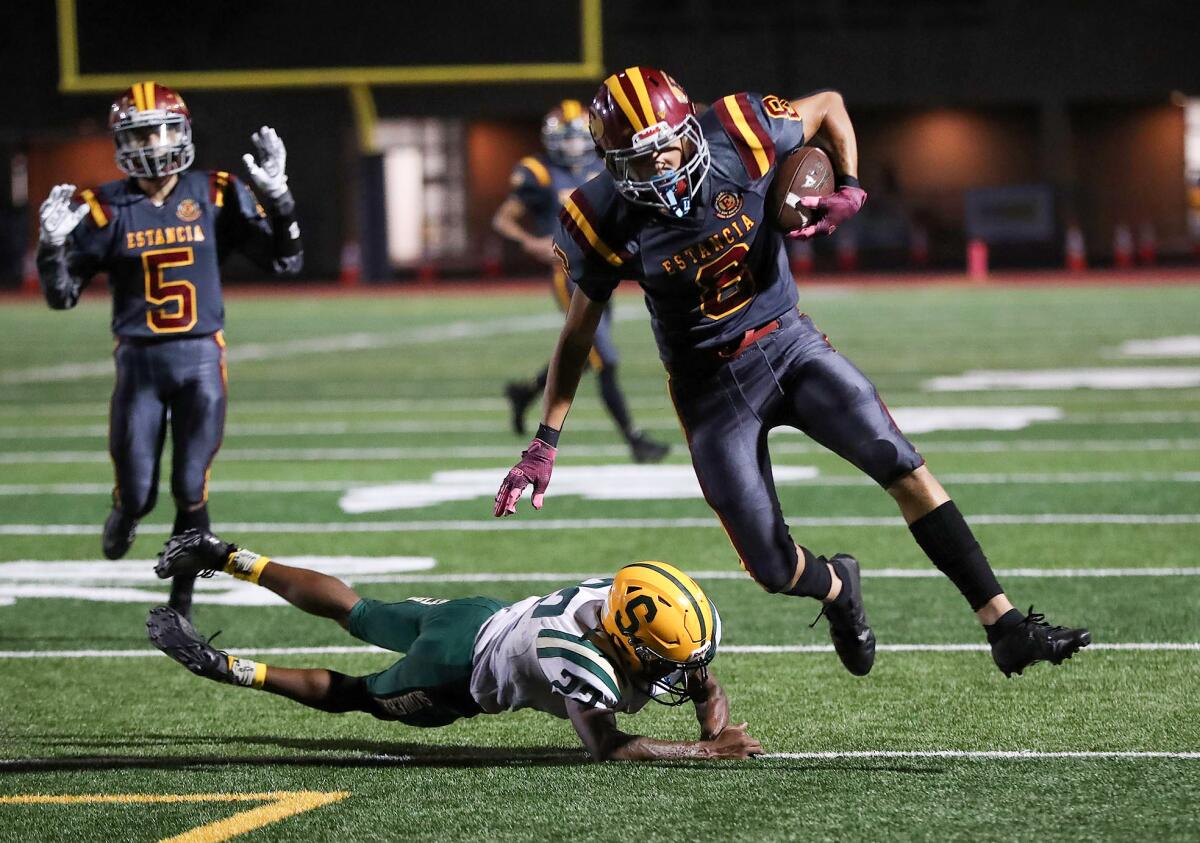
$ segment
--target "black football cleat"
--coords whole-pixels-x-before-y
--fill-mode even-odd
[[[214,648],[207,640],[203,638],[186,618],[168,606],[157,606],[150,611],[146,623],[149,638],[155,647],[197,675],[220,682],[235,683],[227,654]]]
[[[846,669],[855,676],[866,676],[872,668],[875,656],[876,638],[867,621],[861,590],[861,579],[859,561],[847,554],[836,554],[830,560],[842,583],[843,590],[848,592],[849,600],[843,605],[825,604],[823,610],[830,623],[830,634],[835,650]]]
[[[512,430],[519,435],[526,435],[526,427],[525,418],[528,408],[541,392],[529,383],[519,382],[509,382],[505,388],[505,395],[510,405]]]
[[[1022,675],[1025,668],[1039,661],[1046,661],[1057,665],[1070,658],[1080,649],[1092,643],[1089,630],[1052,626],[1046,622],[1043,614],[1034,613],[1032,605],[1027,616],[991,646],[992,656],[999,669],[1009,678],[1013,674]]]
[[[638,431],[628,438],[632,456],[635,463],[644,464],[661,462],[668,454],[670,450],[670,445],[650,439],[644,432]]]
[[[113,507],[104,524],[102,536],[102,552],[107,559],[114,560],[122,558],[128,551],[134,542],[136,535],[137,519],[128,518],[119,508]]]
[[[211,577],[216,571],[223,570],[231,552],[236,552],[237,547],[202,529],[192,528],[169,538],[158,555],[155,572],[159,578],[164,579],[178,576]]]

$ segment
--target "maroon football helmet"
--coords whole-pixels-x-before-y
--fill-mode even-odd
[[[152,81],[134,83],[111,103],[108,124],[116,146],[116,162],[119,168],[130,176],[141,178],[157,178],[184,171],[193,164],[195,152],[193,143],[190,112],[183,100],[174,90]]]
[[[696,118],[696,107],[682,87],[663,70],[634,66],[607,78],[598,90],[590,109],[590,130],[597,149],[614,179],[619,193],[630,203],[658,209],[682,218],[690,211],[692,200],[708,172],[710,161],[708,146]],[[654,166],[655,152],[680,141],[684,150],[680,169],[656,174]]]

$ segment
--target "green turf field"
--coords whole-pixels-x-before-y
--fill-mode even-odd
[[[1123,342],[1200,334],[1200,286],[936,288],[803,291],[803,304],[836,346],[872,376],[903,426],[918,408],[985,408],[984,418],[1035,417],[1015,429],[928,429],[910,434],[969,518],[1014,601],[1064,623],[1090,626],[1096,644],[1060,668],[1039,665],[1008,681],[994,669],[970,612],[949,582],[933,576],[886,495],[796,433],[772,440],[781,497],[797,539],[820,552],[851,551],[864,562],[866,605],[882,648],[870,677],[849,677],[829,650],[825,622],[809,629],[816,605],[764,594],[743,574],[713,515],[699,497],[638,499],[686,474],[687,459],[638,297],[618,299],[622,376],[637,422],[676,447],[665,469],[609,479],[625,496],[595,501],[578,494],[600,467],[629,465],[590,382],[584,384],[566,430],[545,510],[499,523],[490,518],[491,494],[525,442],[509,432],[502,382],[534,374],[550,350],[558,318],[545,295],[232,298],[227,302],[231,402],[225,443],[212,471],[211,516],[227,538],[276,557],[335,557],[361,592],[376,597],[491,595],[505,600],[548,591],[639,558],[661,558],[694,573],[722,610],[726,646],[713,667],[770,757],[744,763],[587,764],[569,724],[526,711],[423,732],[357,715],[324,715],[265,694],[208,683],[148,649],[143,619],[163,589],[147,573],[173,516],[166,487],[125,564],[100,563],[99,527],[108,510],[107,399],[112,381],[106,300],[95,295],[68,314],[9,299],[0,313],[0,840],[160,839],[208,826],[209,839],[434,839],[1198,839],[1200,831],[1200,582],[1196,549],[1200,536],[1200,357],[1122,357]],[[359,644],[333,625],[256,599],[261,593],[220,578],[205,582],[195,623],[234,653],[271,647],[265,662],[367,673],[390,663],[386,653],[312,651]],[[928,380],[978,370],[1065,370],[1142,367],[1132,389],[1067,388],[929,391]],[[667,739],[695,736],[688,712],[653,706],[621,727]],[[407,507],[348,513],[338,504],[375,485],[431,483],[409,494]],[[1184,386],[1154,387],[1153,374],[1174,374]]]

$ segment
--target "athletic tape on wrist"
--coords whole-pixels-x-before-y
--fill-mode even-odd
[[[236,578],[258,584],[259,578],[264,567],[271,561],[269,557],[263,556],[246,549],[239,549],[229,554],[224,570]]]
[[[267,668],[265,664],[242,658],[232,656],[228,656],[229,666],[235,684],[256,689],[261,689],[265,682]]]

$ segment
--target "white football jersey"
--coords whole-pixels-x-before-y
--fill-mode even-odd
[[[530,707],[566,719],[565,698],[571,698],[587,706],[633,713],[644,707],[650,697],[627,683],[611,661],[588,637],[587,632],[600,628],[600,619],[613,579],[591,579],[543,597],[529,597],[495,613],[482,627],[474,644],[474,662],[470,690],[475,700],[487,714]]]

